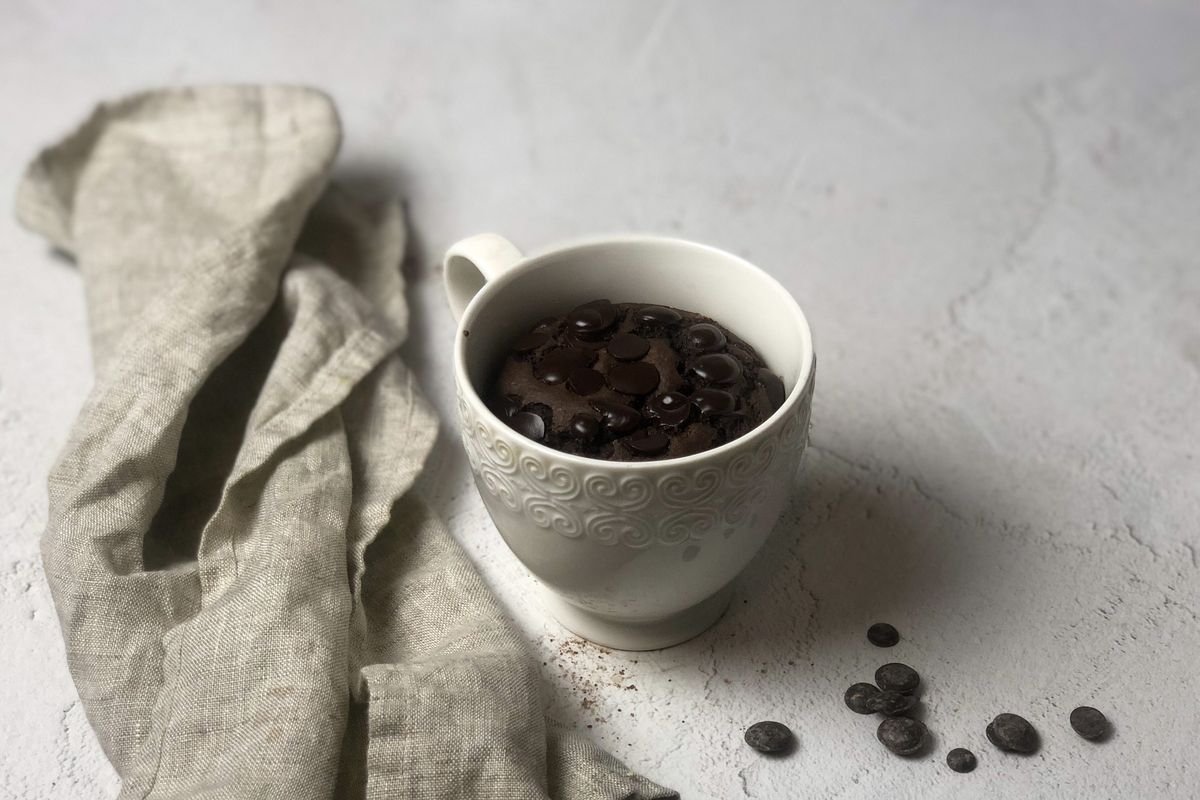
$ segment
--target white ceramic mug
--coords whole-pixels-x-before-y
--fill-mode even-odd
[[[454,360],[462,439],[483,501],[509,547],[545,587],[548,609],[566,628],[596,643],[625,650],[659,649],[692,638],[714,623],[727,607],[734,579],[761,547],[777,521],[793,483],[809,428],[815,364],[810,328],[798,305],[780,283],[744,260],[719,249],[682,240],[645,236],[613,236],[568,244],[525,257],[510,242],[494,234],[480,234],[453,245],[444,258],[444,277],[450,305],[459,322]],[[712,317],[753,346],[789,390],[785,402],[768,420],[738,439],[692,456],[645,462],[612,462],[562,453],[520,435],[492,413],[482,398],[514,339],[542,319],[598,298],[678,307]]]

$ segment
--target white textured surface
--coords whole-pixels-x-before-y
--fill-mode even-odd
[[[812,444],[795,505],[746,579],[729,616],[706,636],[671,651],[631,656],[572,645],[536,611],[534,587],[492,531],[449,429],[426,481],[428,493],[522,624],[545,662],[553,709],[688,798],[1097,796],[1188,797],[1200,794],[1196,747],[1200,624],[1200,7],[1186,2],[968,3],[495,3],[253,4],[94,5],[7,0],[0,29],[0,83],[4,105],[0,182],[10,195],[25,161],[105,96],[168,81],[275,80],[317,83],[338,98],[347,130],[343,175],[370,191],[406,194],[419,239],[409,271],[417,330],[408,352],[443,412],[451,410],[450,325],[434,263],[455,237],[494,228],[523,245],[616,228],[672,232],[730,247],[775,273],[803,303],[817,331],[820,364]],[[44,476],[89,385],[83,302],[76,273],[38,240],[0,222],[0,798],[112,796],[118,785],[91,735],[69,678],[36,551],[45,512]],[[936,752],[914,761],[889,757],[873,739],[873,724],[841,706],[842,689],[895,657],[921,670]],[[1003,709],[1026,715],[1043,731],[1044,749],[1032,759],[999,756],[982,738],[983,725]],[[762,760],[740,743],[741,729],[759,718],[781,718],[798,732],[801,748],[787,761]],[[1070,733],[1065,714],[1081,702],[1109,711],[1118,735],[1097,747]],[[906,640],[890,652],[867,646],[862,632],[876,618],[896,623]],[[940,762],[947,748],[962,745],[981,755],[975,774],[955,776]]]

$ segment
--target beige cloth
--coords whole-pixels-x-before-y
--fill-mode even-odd
[[[405,336],[406,316],[400,267],[405,228],[396,206],[369,213],[327,186],[340,137],[337,113],[325,95],[307,89],[238,87],[152,92],[102,105],[80,129],[39,156],[19,191],[18,215],[25,224],[77,258],[86,290],[97,380],[50,480],[50,512],[42,550],[74,680],[98,738],[123,780],[122,798],[210,798],[643,798],[672,796],[582,739],[546,723],[536,667],[516,631],[445,528],[410,490],[435,437],[436,420],[395,351]]]

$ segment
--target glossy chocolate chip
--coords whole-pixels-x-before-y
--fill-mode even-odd
[[[545,423],[540,416],[531,412],[521,411],[513,415],[509,421],[510,426],[519,433],[533,440],[540,440],[545,434]]]
[[[912,755],[921,750],[927,740],[928,732],[924,724],[914,719],[903,717],[888,717],[881,722],[877,731],[877,738],[890,751],[899,755]]]
[[[919,674],[910,666],[900,663],[890,663],[882,666],[875,672],[875,683],[884,691],[890,690],[905,694],[910,694],[918,688],[920,681]]]
[[[953,748],[947,755],[946,762],[950,769],[959,773],[968,773],[974,770],[977,765],[977,760],[975,755],[969,750],[965,748]]]
[[[785,752],[791,748],[794,740],[794,735],[787,726],[775,721],[763,721],[754,724],[747,729],[744,735],[744,740],[749,746],[757,751],[768,754],[777,754]]]
[[[550,334],[544,330],[535,330],[527,333],[518,338],[514,343],[512,348],[514,352],[521,354],[529,353],[546,343],[550,338]]]
[[[697,352],[702,353],[714,352],[723,348],[727,341],[723,332],[715,325],[708,323],[698,323],[689,327],[686,332],[686,343]]]
[[[891,647],[898,643],[900,637],[896,628],[888,623],[875,623],[870,626],[867,631],[867,638],[869,642],[879,647]]]
[[[623,435],[629,433],[638,428],[641,422],[641,415],[636,409],[624,404],[610,401],[598,400],[592,400],[591,407],[601,414],[604,426],[617,435]]]
[[[1003,750],[1025,754],[1033,754],[1039,747],[1039,738],[1037,732],[1029,722],[1018,715],[1007,713],[1003,713],[996,716],[992,722],[985,728],[985,733],[989,741],[997,747]]]
[[[600,422],[598,418],[589,414],[580,413],[575,415],[572,419],[569,425],[569,431],[572,436],[583,441],[591,441],[598,435],[600,428]]]
[[[653,456],[665,452],[669,446],[670,440],[667,435],[657,428],[643,428],[635,432],[623,440],[628,444],[631,449],[642,455]]]
[[[868,714],[875,713],[872,703],[875,697],[880,694],[880,690],[872,684],[861,682],[854,684],[847,689],[844,695],[844,701],[848,708],[859,714]]]
[[[636,320],[643,323],[653,325],[665,325],[677,323],[681,320],[681,315],[673,309],[659,306],[646,306],[639,309],[636,314]]]
[[[567,316],[566,320],[568,329],[578,334],[595,334],[605,330],[615,322],[617,315],[616,307],[610,302],[606,300],[596,300],[582,305],[572,310]]]
[[[1102,739],[1107,735],[1110,729],[1110,725],[1105,715],[1094,707],[1082,706],[1074,709],[1069,716],[1070,725],[1081,737],[1093,741]]]
[[[520,410],[523,403],[521,397],[511,394],[505,394],[494,403],[493,410],[496,415],[506,419],[511,417]]]
[[[742,369],[740,361],[725,353],[709,353],[699,357],[693,362],[692,370],[699,378],[719,384],[729,384],[735,382],[741,377]]]
[[[574,393],[586,396],[594,393],[604,387],[605,380],[603,375],[595,370],[587,367],[577,367],[570,372],[567,379],[567,385]]]
[[[678,392],[669,392],[664,394],[653,397],[646,402],[644,409],[649,416],[663,424],[674,426],[680,425],[687,421],[692,411],[688,396]]]
[[[635,361],[645,356],[649,349],[649,342],[642,337],[635,334],[625,333],[619,333],[610,340],[607,345],[608,352],[615,358],[625,361]]]
[[[702,417],[731,413],[736,409],[737,399],[733,394],[719,389],[707,388],[696,391],[692,396],[691,401],[696,407]]]
[[[543,329],[548,329],[552,330],[558,327],[559,321],[557,317],[545,317],[540,320],[533,326],[534,330]]]
[[[646,395],[653,391],[659,384],[660,376],[656,367],[646,362],[618,363],[609,369],[607,376],[608,384],[615,390],[622,393],[632,395]]]
[[[537,377],[547,384],[558,384],[566,380],[572,370],[590,365],[592,359],[591,355],[585,351],[577,348],[560,347],[552,350],[543,356],[537,368]]]
[[[758,376],[759,380],[764,386],[767,396],[772,408],[776,410],[782,406],[786,396],[784,385],[781,379],[777,375],[764,368],[758,371]]]
[[[883,714],[887,716],[899,716],[910,710],[916,705],[917,701],[914,696],[890,690],[878,692],[868,703],[870,709],[874,712]]]

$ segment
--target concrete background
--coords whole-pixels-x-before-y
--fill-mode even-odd
[[[688,798],[901,797],[1197,797],[1200,658],[1200,5],[1181,2],[561,2],[95,4],[0,0],[0,185],[10,197],[25,162],[105,97],[157,84],[238,80],[305,82],[327,88],[339,101],[347,134],[340,175],[366,193],[406,196],[417,236],[408,272],[417,327],[407,353],[448,422],[425,489],[523,627],[544,662],[552,711]],[[535,586],[500,543],[469,481],[450,420],[452,323],[440,295],[439,253],[458,236],[495,229],[525,247],[585,233],[631,230],[673,233],[723,245],[776,274],[808,310],[821,356],[811,447],[792,507],[718,628],[666,652],[628,656],[573,642],[537,611]],[[119,784],[93,739],[71,683],[36,550],[45,515],[44,477],[91,382],[79,277],[37,238],[0,222],[0,796],[45,799],[113,796]],[[874,742],[874,724],[842,707],[841,691],[889,659],[909,662],[923,674],[934,752],[913,760],[894,758]],[[1045,746],[1032,759],[1000,755],[984,741],[983,726],[1000,710],[1024,714],[1041,730]],[[799,734],[799,752],[784,761],[764,760],[741,744],[742,729],[762,717],[783,720]],[[1065,715],[1084,702],[1106,710],[1117,727],[1112,741],[1094,746],[1071,733]],[[869,647],[863,632],[876,619],[897,624],[905,640],[890,652]],[[954,745],[975,749],[981,764],[970,776],[951,774],[941,759]]]

